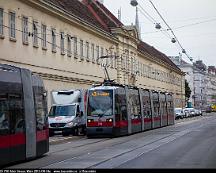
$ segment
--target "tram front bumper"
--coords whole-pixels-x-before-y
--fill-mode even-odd
[[[104,135],[114,135],[113,131],[114,133],[113,127],[87,127],[87,136],[91,136]]]

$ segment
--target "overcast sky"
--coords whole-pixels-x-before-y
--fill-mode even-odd
[[[179,41],[190,57],[193,57],[194,61],[198,60],[202,60],[207,65],[212,65],[216,66],[216,0],[152,0],[152,1],[165,20],[168,24],[173,30]],[[149,0],[137,0],[139,11],[139,18],[141,29],[141,36],[143,41],[155,47],[155,48],[169,56],[177,56],[181,50],[177,43],[173,44],[171,41],[170,37],[173,37],[170,31],[169,32],[170,38],[167,34],[157,30],[154,24],[156,22],[161,24],[162,28],[167,29],[166,25],[163,22],[152,6]],[[118,9],[122,8],[121,9],[121,20],[123,24],[128,25],[135,22],[135,7],[130,6],[130,0],[104,0],[104,5],[118,18]],[[183,60],[190,62],[187,57],[183,53]],[[152,17],[144,17],[145,12],[142,10],[144,10]]]

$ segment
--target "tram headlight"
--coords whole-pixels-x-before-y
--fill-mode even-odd
[[[111,118],[105,120],[108,122],[113,122],[113,119]]]
[[[87,122],[89,123],[95,121],[92,119],[88,119]]]

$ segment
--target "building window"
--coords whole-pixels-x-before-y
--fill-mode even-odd
[[[129,72],[129,68],[130,70],[129,65],[129,51],[127,50],[125,50],[126,62],[125,61],[126,65],[125,63],[126,68],[126,72]]]
[[[94,47],[95,47],[93,43],[91,45],[91,50],[92,62],[95,62],[94,51]]]
[[[73,41],[74,46],[73,44],[74,50],[74,57],[77,58],[77,38],[75,36],[73,39],[74,43]]]
[[[100,57],[99,58],[103,56],[104,54],[104,48],[102,46],[101,48],[100,51],[101,49],[100,53]],[[106,58],[105,60],[106,66],[108,63],[108,58]],[[101,59],[102,63],[104,59]]]
[[[4,9],[0,8],[0,36],[4,35],[3,34],[3,10]]]
[[[42,48],[45,49],[46,49],[46,25],[43,25],[42,23],[41,28],[41,33],[42,41],[41,39],[42,43]]]
[[[114,51],[110,50],[110,60],[111,68],[115,67],[114,66],[114,59],[113,52]]]
[[[117,53],[115,51],[114,56],[114,68],[117,69],[117,65],[118,61]]]
[[[86,42],[86,60],[89,61],[89,42]]]
[[[9,37],[13,39],[17,38],[16,37],[15,26],[15,13],[13,12],[9,12]]]
[[[28,43],[28,18],[27,17],[23,17],[22,20],[22,35],[23,43],[26,44]]]
[[[99,46],[96,46],[96,60],[97,64],[100,64],[99,57]]]
[[[60,33],[61,37],[60,42],[60,46],[61,54],[64,55],[65,54],[64,47],[64,32],[62,32]]]
[[[82,61],[83,59],[83,40],[80,40],[80,57]]]
[[[111,64],[111,58],[109,56],[109,52],[107,48],[106,51],[106,55],[109,57],[105,58],[106,62],[106,66],[109,67]]]
[[[55,54],[56,50],[56,30],[55,29],[51,29],[52,35],[52,52],[54,52]]]
[[[71,57],[72,52],[71,49],[71,36],[69,35],[67,35],[67,42],[68,40],[67,45],[67,53],[68,57]]]
[[[134,61],[132,57],[131,58],[131,65],[130,63],[131,67],[130,66],[131,69],[130,70],[131,74],[133,74],[134,68]]]
[[[101,47],[101,56],[105,55],[104,54],[104,49],[105,48]]]
[[[38,47],[38,27],[37,29],[38,22],[34,21],[33,22],[33,45],[34,47]]]

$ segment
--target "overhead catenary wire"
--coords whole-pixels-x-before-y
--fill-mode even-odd
[[[207,20],[194,23],[189,24],[176,27],[172,28],[172,30],[175,30],[183,28],[197,25],[210,22],[216,21],[216,18],[208,20]],[[153,32],[149,32],[141,33],[142,34],[148,34],[160,32],[160,31],[151,31]],[[161,31],[169,31],[171,29],[161,29]]]
[[[143,9],[141,5],[139,5],[139,8],[138,8],[141,14],[153,24],[157,24],[157,22],[148,12]],[[173,38],[169,35],[168,31],[167,33],[165,29],[159,31],[158,32],[162,31],[160,32],[165,35],[165,36],[170,39]]]
[[[187,56],[190,61],[192,61],[192,59],[185,50],[179,41],[172,29],[165,20],[156,7],[151,0],[149,0],[149,1],[157,13],[166,25],[173,35],[178,44],[181,48],[182,49],[182,53],[183,53]]]

